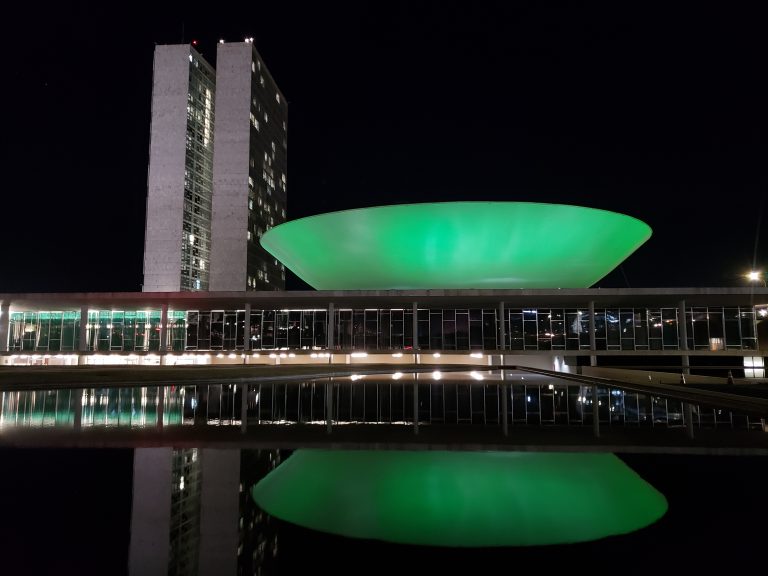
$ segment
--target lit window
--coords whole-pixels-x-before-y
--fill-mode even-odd
[[[248,231],[247,234],[247,240],[251,240],[252,238],[252,236],[251,231]]]
[[[255,63],[252,62],[252,72],[256,73],[256,68]]]
[[[278,94],[280,93],[276,94],[276,100],[278,104],[281,102],[280,95]]]
[[[260,84],[262,87],[266,84],[265,83],[263,76],[260,76]]]

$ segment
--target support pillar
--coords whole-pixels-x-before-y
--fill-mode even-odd
[[[418,337],[418,303],[413,301],[412,306],[412,317],[413,315],[412,325],[413,350],[419,350]]]
[[[506,336],[505,313],[505,307],[504,302],[500,302],[498,311],[499,317],[499,343],[498,348],[502,350],[506,350]]]
[[[688,349],[688,340],[686,316],[685,312],[686,306],[685,300],[681,300],[678,304],[678,331],[680,343],[680,350],[684,352],[681,354],[682,372],[685,375],[690,375],[689,355],[687,353]]]
[[[167,345],[167,341],[168,313],[168,304],[162,304],[161,309],[160,334],[160,339],[159,350],[162,358],[167,351],[168,347]]]
[[[73,425],[75,431],[80,431],[82,427],[82,403],[83,389],[73,389],[71,393],[71,401],[73,405]]]
[[[505,371],[503,368],[501,369],[502,391],[502,431],[504,436],[507,437],[508,435],[508,386],[506,382],[505,375]],[[501,357],[502,366],[504,365],[504,354]]]
[[[593,411],[593,433],[596,438],[600,437],[599,405],[598,388],[596,384],[593,384],[592,387]]]
[[[88,349],[88,336],[89,332],[88,325],[88,306],[82,306],[80,310],[78,350],[82,356]]]
[[[589,301],[589,336],[590,350],[592,353],[590,356],[590,366],[597,366],[596,355],[593,353],[596,349],[596,343],[595,312],[594,301]]]
[[[328,318],[327,341],[327,348],[330,352],[335,349],[334,344],[335,312],[335,308],[332,302],[328,304]],[[331,361],[329,355],[329,364]]]
[[[0,305],[0,351],[8,351],[9,347],[8,344],[10,320],[10,302],[2,302]]]
[[[686,421],[686,430],[688,438],[693,439],[694,437],[693,417],[692,410],[692,405],[687,402],[683,403],[685,417]]]
[[[244,307],[244,312],[245,316],[244,318],[243,339],[244,347],[243,349],[246,353],[251,350],[251,330],[250,325],[251,307],[251,303],[246,303]]]
[[[247,420],[248,398],[248,385],[244,383],[245,384],[241,384],[241,433],[245,433],[247,430]]]
[[[165,390],[165,386],[158,386],[157,405],[157,428],[162,429],[164,425],[164,410]]]
[[[415,435],[418,435],[419,431],[419,409],[418,392],[418,373],[414,373],[413,396],[413,430]]]
[[[326,430],[327,434],[331,434],[332,430],[333,402],[333,383],[331,378],[329,377],[326,382],[325,387],[326,415]]]

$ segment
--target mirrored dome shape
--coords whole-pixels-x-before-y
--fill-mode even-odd
[[[641,220],[619,213],[571,205],[519,202],[445,202],[396,205],[333,212],[290,221],[269,230],[261,239],[262,246],[306,283],[319,290],[482,289],[589,288],[615,268],[651,236],[651,228]]]
[[[667,512],[667,499],[612,453],[489,452],[366,450],[298,450],[294,453],[253,487],[251,494],[258,505],[272,516],[304,527],[338,535],[406,544],[459,547],[523,546],[577,543],[631,532],[652,524]]]

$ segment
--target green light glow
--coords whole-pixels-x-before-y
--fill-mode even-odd
[[[666,499],[615,456],[607,453],[561,453],[299,450],[252,488],[252,495],[258,505],[273,516],[309,528],[345,536],[411,544],[458,547],[519,546],[581,542],[630,532],[655,522],[667,511]]]
[[[387,206],[328,213],[292,221],[273,228],[261,238],[261,245],[303,280],[318,290],[345,289],[434,289],[587,288],[609,273],[651,236],[651,228],[641,221],[619,213],[568,205],[514,202],[448,202]]]

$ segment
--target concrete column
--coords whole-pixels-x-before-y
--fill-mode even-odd
[[[506,349],[506,336],[505,313],[505,307],[504,302],[500,302],[498,314],[499,314],[499,339],[498,348],[502,350]]]
[[[508,436],[508,386],[506,382],[505,375],[505,371],[502,367],[501,371],[502,389],[502,430],[504,437]],[[501,358],[502,366],[504,365],[504,357],[502,354]]]
[[[694,437],[693,415],[692,410],[692,406],[689,402],[684,402],[683,405],[686,422],[686,430],[688,438],[693,439]]]
[[[326,416],[326,431],[329,435],[332,431],[333,401],[333,383],[331,378],[328,378],[325,385]]]
[[[686,316],[685,312],[686,306],[685,300],[681,300],[678,304],[678,331],[680,342],[680,350],[687,352],[688,350],[688,340]],[[686,375],[690,375],[689,360],[689,355],[686,353],[681,354],[682,369],[682,373]]]
[[[248,384],[241,384],[241,432],[245,433],[247,429],[247,414],[248,388]]]
[[[251,303],[246,303],[244,307],[245,311],[244,328],[243,327],[244,332],[243,336],[244,346],[244,352],[247,352],[251,350],[250,318],[251,314]]]
[[[167,351],[168,347],[167,343],[168,337],[167,338],[168,332],[167,330],[168,326],[168,304],[162,304],[161,309],[160,339],[160,343],[159,350],[162,355]]]
[[[236,575],[237,571],[237,559],[239,512],[240,449],[200,449],[200,458],[201,489],[200,498],[200,538],[197,575],[202,576]]]
[[[82,306],[80,310],[80,322],[79,335],[78,350],[81,354],[87,352],[88,336],[88,306]]]
[[[592,387],[593,409],[593,432],[595,437],[599,438],[600,436],[599,405],[598,388],[596,384],[593,384]]]
[[[10,312],[10,302],[2,302],[0,305],[0,351],[7,351],[9,348],[8,344],[9,334]]]
[[[165,386],[158,386],[157,405],[156,413],[157,415],[157,428],[162,429],[164,425],[163,418],[164,414]]]
[[[413,396],[413,426],[414,434],[418,436],[419,428],[418,405],[418,373],[414,373]]]
[[[595,351],[596,349],[595,309],[594,305],[594,301],[590,301],[589,304],[589,333],[590,351]],[[597,366],[596,356],[595,354],[590,354],[590,366]]]
[[[73,426],[75,431],[81,430],[82,426],[82,403],[83,389],[73,389],[71,393],[72,394],[71,399],[73,414]]]
[[[328,319],[327,342],[327,350],[334,350],[334,339],[335,317],[335,308],[333,303],[329,303],[328,308]]]
[[[413,316],[412,327],[413,349],[417,350],[419,349],[418,340],[418,303],[413,301],[412,308]]]
[[[172,487],[172,448],[135,448],[134,453],[133,482],[133,492],[128,567],[128,573],[132,576],[167,576],[170,550],[169,542]]]

